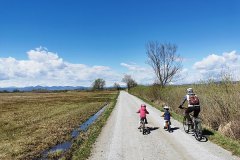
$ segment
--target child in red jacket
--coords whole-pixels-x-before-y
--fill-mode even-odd
[[[145,123],[146,124],[148,124],[146,116],[146,114],[150,114],[149,113],[146,108],[146,105],[144,104],[142,104],[140,109],[139,109],[137,113],[140,113],[140,123],[142,119]]]

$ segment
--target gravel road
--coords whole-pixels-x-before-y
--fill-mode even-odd
[[[163,118],[159,116],[163,113],[147,104],[147,109],[149,112],[147,125],[151,130],[149,134],[143,135],[137,128],[139,124],[139,115],[136,113],[140,106],[144,102],[136,97],[129,94],[127,92],[121,91],[116,106],[103,130],[95,143],[90,160],[240,160],[240,158],[234,156],[229,152],[214,144],[208,141],[206,142],[199,142],[195,140],[194,136],[185,133],[182,127],[182,124],[172,119],[172,127],[176,129],[171,133],[169,133],[163,129]]]

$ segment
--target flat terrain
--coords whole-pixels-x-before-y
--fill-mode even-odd
[[[90,116],[98,111],[104,103],[113,100],[117,93],[112,91],[92,92],[82,92],[73,91],[69,92],[49,93],[0,93],[0,159],[31,159],[45,149],[69,138],[69,133],[77,126],[87,120]]]
[[[214,144],[208,141],[203,142],[199,142],[190,134],[186,134],[182,128],[182,124],[172,119],[172,127],[176,129],[171,133],[166,132],[163,128],[163,117],[159,117],[163,113],[147,104],[147,108],[149,112],[148,119],[149,124],[147,125],[151,130],[150,134],[146,135],[142,135],[137,128],[139,124],[139,116],[136,112],[143,101],[123,91],[122,90],[115,108],[106,125],[95,143],[93,151],[90,160],[154,160],[158,159],[161,160],[229,160],[239,160],[240,158],[234,156],[229,152]]]

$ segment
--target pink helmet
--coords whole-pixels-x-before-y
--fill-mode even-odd
[[[141,107],[146,107],[146,105],[145,104],[141,104]]]

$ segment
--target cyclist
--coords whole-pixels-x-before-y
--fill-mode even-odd
[[[146,124],[148,124],[146,116],[146,114],[150,114],[149,113],[146,108],[146,105],[144,104],[142,104],[140,109],[139,109],[137,113],[140,113],[140,123],[142,119],[145,123]],[[139,128],[140,128],[140,127],[139,126]]]
[[[170,125],[171,124],[170,119],[171,115],[169,111],[169,107],[167,105],[163,105],[165,106],[162,108],[164,108],[164,112],[162,116],[163,118],[164,116],[164,129],[167,129],[168,125],[167,127],[167,121]]]
[[[187,95],[185,95],[182,102],[179,107],[179,108],[183,109],[183,107],[182,107],[185,102],[188,101],[188,106],[186,110],[185,109],[185,114],[188,120],[188,123],[192,124],[190,123],[192,123],[191,120],[189,113],[194,112],[193,117],[196,118],[197,118],[200,112],[200,103],[198,98],[196,94],[194,93],[192,88],[188,88],[187,91]]]

